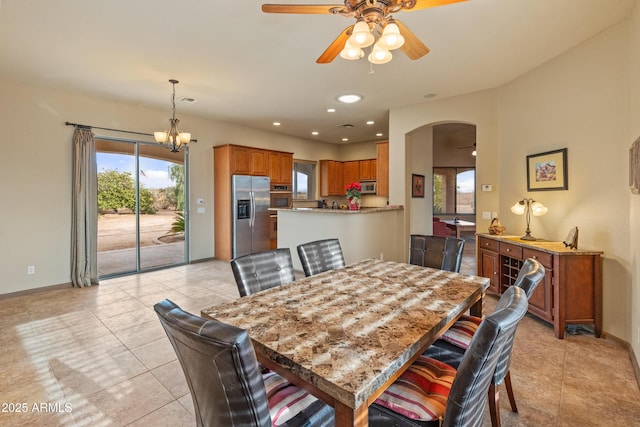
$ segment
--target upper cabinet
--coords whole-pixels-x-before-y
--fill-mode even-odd
[[[382,196],[389,197],[389,142],[382,142],[377,144],[377,195]]]
[[[344,187],[350,183],[355,182],[360,182],[360,161],[347,161],[343,163],[343,181]]]
[[[269,176],[269,151],[255,148],[240,146],[232,146],[230,148],[230,162],[231,174],[242,175],[252,175]]]
[[[273,151],[262,149],[243,146],[227,145],[225,150],[219,149],[219,155],[228,156],[229,170],[229,175],[240,175],[269,176],[272,183],[292,185],[293,153]]]
[[[370,159],[364,160],[359,161],[359,169],[360,181],[375,180],[377,176],[377,172],[376,167],[377,167],[377,163],[376,159]]]
[[[320,174],[320,196],[344,196],[345,194],[344,185],[343,162],[328,160],[319,160]]]
[[[292,153],[270,151],[269,154],[269,174],[271,183],[292,185],[293,156]]]

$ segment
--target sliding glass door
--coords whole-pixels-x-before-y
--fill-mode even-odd
[[[140,142],[96,138],[98,192],[98,275],[103,278],[181,264],[188,262],[188,237],[187,216],[187,167],[188,151],[173,153],[163,147]]]

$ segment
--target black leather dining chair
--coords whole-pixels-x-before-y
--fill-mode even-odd
[[[441,425],[447,427],[477,427],[483,424],[483,414],[487,401],[485,396],[488,391],[502,351],[529,307],[525,293],[520,288],[512,287],[503,294],[496,310],[482,321],[473,340],[464,355],[457,369],[432,358],[423,355],[384,392],[369,408],[369,425],[373,427],[404,426],[422,426]]]
[[[425,235],[414,234],[410,236],[410,247],[409,264],[440,269],[455,272],[459,272],[464,248],[465,241],[454,237],[449,237]]]
[[[259,365],[247,331],[221,322],[205,319],[186,312],[169,300],[164,300],[153,306],[175,351],[186,378],[194,405],[197,426],[227,426],[268,427],[273,425],[296,426],[334,426],[335,416],[333,408],[327,405],[305,391],[291,384],[272,371],[262,371]]]
[[[230,261],[235,280],[239,290],[240,296],[246,296],[267,289],[294,281],[295,277],[290,249],[288,248],[277,249],[254,253],[238,257]]]
[[[475,328],[482,320],[473,316],[464,315],[448,330],[424,354],[456,367],[460,363],[468,346],[476,333]],[[512,411],[518,412],[510,376],[510,367],[515,339],[515,330],[513,331],[502,351],[492,380],[488,395],[492,423],[493,427],[500,427],[499,400],[498,386],[504,383]],[[524,262],[514,283],[509,289],[516,287],[522,289],[528,300],[539,285],[544,279],[546,272],[544,266],[538,261],[532,258],[528,258]],[[496,309],[499,309],[501,298]]]
[[[310,242],[297,246],[297,251],[306,277],[327,271],[345,267],[345,262],[339,240],[337,239],[327,239]]]

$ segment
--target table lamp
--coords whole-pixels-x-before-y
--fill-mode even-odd
[[[533,241],[538,240],[531,235],[530,225],[531,213],[534,216],[540,216],[544,215],[548,212],[548,208],[541,203],[534,200],[530,198],[524,198],[512,206],[511,209],[512,212],[517,215],[521,215],[526,214],[526,222],[527,226],[526,230],[525,235],[520,238],[522,240]]]

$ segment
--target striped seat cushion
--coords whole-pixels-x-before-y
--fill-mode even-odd
[[[456,371],[453,367],[422,355],[418,360],[393,383],[375,402],[377,404],[411,419],[423,421],[431,421],[441,419],[444,414],[447,400]]]
[[[466,315],[463,315],[439,338],[461,348],[466,350],[469,346],[470,342],[479,326],[482,319],[478,317]]]
[[[316,402],[318,400],[307,392],[290,383],[284,378],[272,371],[265,371],[262,375],[266,390],[269,408],[273,426],[279,426],[285,423]]]

